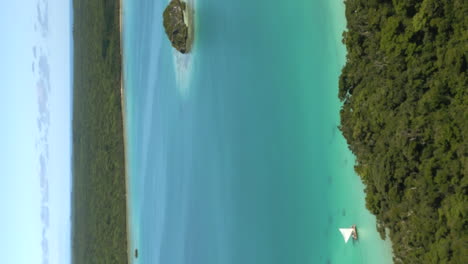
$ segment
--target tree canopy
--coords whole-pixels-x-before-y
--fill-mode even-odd
[[[347,61],[340,78],[339,98],[343,103],[341,114],[341,130],[357,160],[354,168],[366,185],[366,206],[377,218],[379,230],[383,236],[387,229],[393,243],[394,263],[468,263],[467,247],[468,243],[468,94],[467,71],[468,49],[468,5],[462,0],[345,0],[348,30],[342,36],[347,48]]]
[[[121,71],[122,63],[120,47],[119,8],[119,0],[73,0],[74,18],[73,32],[74,44],[73,120],[73,161],[72,228],[72,262],[76,264],[108,263],[115,264],[128,262],[127,237],[127,224],[124,145],[121,97]]]

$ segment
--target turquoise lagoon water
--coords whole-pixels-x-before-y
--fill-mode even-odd
[[[265,0],[198,0],[194,1],[196,35],[192,54],[185,56],[175,55],[164,35],[161,18],[166,1],[142,0],[125,0],[124,5],[124,66],[129,189],[130,253],[137,247],[140,255],[133,263],[184,263],[221,264],[236,263],[251,264],[298,263],[391,263],[390,243],[380,240],[375,228],[375,218],[365,210],[363,187],[353,170],[354,159],[338,129],[340,103],[337,98],[338,77],[345,60],[345,49],[341,42],[341,32],[345,29],[344,6],[340,1],[314,0],[279,1]],[[358,224],[360,240],[345,244],[337,228]]]

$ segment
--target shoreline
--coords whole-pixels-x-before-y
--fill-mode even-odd
[[[73,4],[73,15],[74,19],[73,34],[74,49],[73,84],[73,166],[72,215],[72,245],[71,258],[73,263],[128,263],[127,208],[127,194],[126,177],[124,129],[122,117],[121,91],[122,87],[121,65],[120,47],[121,35],[119,22],[121,0],[117,2],[111,1],[106,5],[97,5],[91,0],[75,0]],[[97,11],[89,13],[90,9]]]
[[[126,223],[127,239],[127,249],[128,263],[133,263],[133,256],[132,252],[133,245],[131,237],[131,233],[130,212],[131,210],[129,196],[130,198],[129,177],[129,169],[128,146],[128,135],[127,122],[126,109],[124,77],[124,55],[123,26],[123,0],[119,0],[119,21],[120,43],[121,67],[120,89],[121,101],[123,132],[124,149],[125,171],[125,178],[126,200],[126,207],[127,219]]]
[[[343,184],[330,183],[329,196],[329,215],[333,216],[328,228],[330,233],[335,234],[329,242],[329,250],[328,254],[331,262],[342,262],[345,255],[351,263],[374,263],[377,261],[380,263],[393,263],[393,252],[392,243],[390,238],[382,239],[375,228],[376,220],[375,216],[369,211],[365,204],[365,186],[361,179],[354,171],[354,166],[356,158],[350,150],[348,145],[341,131],[337,130],[332,151],[335,155],[331,158],[332,164],[342,164],[341,166],[332,168],[333,181],[342,183]],[[334,86],[335,91],[338,92],[338,81],[340,77],[342,68],[345,66],[347,53],[346,47],[342,42],[342,32],[347,31],[347,21],[345,17],[345,6],[343,2],[337,1],[333,1],[326,4],[327,13],[330,18],[330,22],[329,29],[331,33],[330,40],[334,43],[335,47],[331,48],[330,57],[336,61],[330,62],[330,74],[335,81]],[[353,247],[342,243],[341,238],[338,234],[338,228],[344,226],[350,226],[356,223],[359,235],[359,239]],[[336,95],[334,95],[333,104],[333,108],[341,109],[342,103]],[[341,124],[341,119],[338,111],[333,110],[333,119],[336,120],[337,124]]]
[[[461,183],[466,181],[466,159],[461,158],[465,145],[468,128],[462,116],[468,114],[467,109],[468,98],[463,96],[466,90],[466,60],[462,58],[466,52],[465,37],[461,29],[465,27],[464,12],[468,12],[468,6],[453,9],[452,3],[441,1],[438,9],[446,11],[442,17],[436,10],[416,9],[418,21],[438,17],[437,21],[415,25],[404,29],[405,36],[418,36],[422,40],[430,37],[431,41],[416,41],[404,38],[400,41],[394,41],[399,34],[390,27],[394,21],[404,21],[409,13],[413,12],[412,7],[399,7],[395,5],[359,6],[360,0],[346,0],[348,33],[344,35],[348,58],[340,77],[339,98],[343,103],[340,129],[356,158],[355,169],[366,187],[366,208],[377,218],[377,229],[382,237],[390,233],[395,263],[418,263],[423,260],[441,263],[468,263],[462,241],[466,241],[463,210],[466,206],[465,186]],[[374,21],[384,21],[380,28],[364,22],[368,22],[363,14],[373,13]],[[388,53],[401,50],[418,51],[417,57],[412,53]],[[401,69],[414,69],[417,65],[418,70],[401,71]],[[361,53],[363,46],[367,47],[365,54]],[[453,28],[452,32],[446,27],[448,23]],[[415,84],[406,80],[419,80]],[[367,36],[363,38],[355,37],[362,34]],[[362,68],[369,69],[362,75]],[[380,60],[379,54],[387,54]],[[360,82],[355,82],[357,75]]]
[[[125,87],[124,83],[125,79],[124,72],[124,58],[123,25],[123,0],[120,0],[119,16],[120,30],[120,39],[121,43],[120,47],[121,57],[121,95],[122,113],[124,140],[125,169],[125,174],[127,214],[127,247],[128,263],[136,262],[134,256],[134,247],[131,234],[131,206],[129,198],[130,198],[129,164],[128,162],[129,158],[128,153],[128,133],[125,98]],[[359,183],[363,184],[358,175],[353,175],[357,178],[352,181],[359,186],[356,187],[358,195],[358,197],[353,197],[353,200],[362,200],[361,193],[364,193],[362,187]],[[364,229],[364,225],[358,226],[358,228],[362,227],[364,232],[362,234],[363,240],[369,234],[373,232],[373,229]],[[368,219],[368,215],[364,216],[358,213],[355,217],[363,219]],[[338,26],[334,24],[331,28],[335,29],[339,34],[340,31]],[[364,206],[364,210],[369,213],[371,212]],[[344,54],[337,53],[337,58]],[[345,47],[344,57],[346,53],[346,49]],[[393,248],[391,244],[389,248]]]

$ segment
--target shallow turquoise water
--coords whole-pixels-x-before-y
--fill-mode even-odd
[[[163,32],[161,16],[166,1],[156,3],[152,0],[124,1],[124,68],[129,170],[131,247],[139,250],[137,263],[391,263],[390,246],[379,239],[375,229],[375,220],[365,209],[363,187],[353,170],[354,159],[338,129],[340,104],[337,98],[338,75],[345,60],[345,50],[341,43],[341,33],[344,27],[344,9],[340,1],[312,0],[280,1],[262,0],[246,1],[195,0],[196,36],[193,52],[190,56],[175,56]],[[360,240],[345,244],[337,228],[358,224]]]

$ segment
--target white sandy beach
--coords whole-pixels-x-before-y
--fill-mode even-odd
[[[120,41],[121,67],[121,77],[120,88],[121,96],[122,114],[123,128],[124,142],[125,164],[125,178],[126,194],[127,218],[126,222],[127,224],[127,246],[128,254],[127,252],[128,259],[128,263],[133,263],[133,245],[131,237],[131,221],[129,211],[130,213],[129,189],[129,180],[128,157],[128,138],[127,123],[126,110],[125,93],[124,80],[125,82],[124,73],[124,53],[123,24],[123,0],[120,0],[119,11],[119,19]]]

